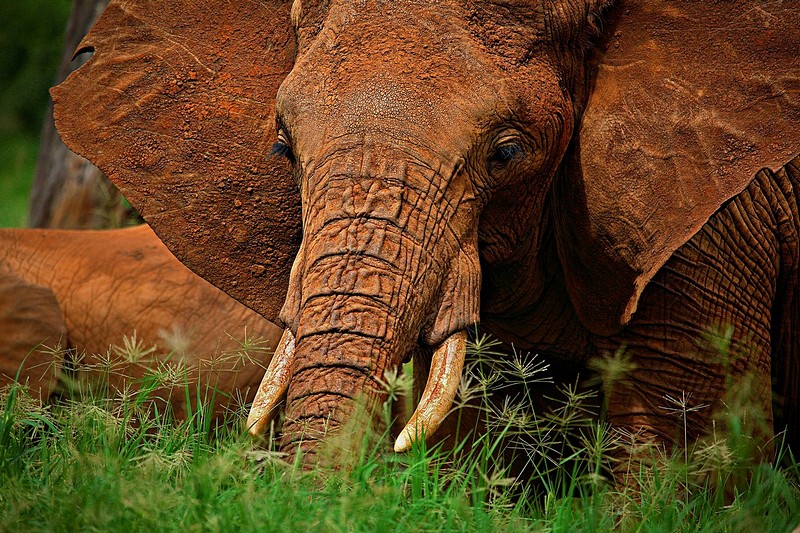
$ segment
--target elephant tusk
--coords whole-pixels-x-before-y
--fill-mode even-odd
[[[394,449],[397,453],[409,450],[412,442],[419,436],[429,437],[435,433],[448,413],[457,392],[463,370],[465,360],[467,333],[462,331],[452,335],[444,341],[434,353],[427,383],[417,408],[395,442]]]
[[[295,338],[290,330],[286,328],[280,340],[258,389],[247,419],[248,432],[254,436],[263,435],[268,425],[277,411],[277,407],[287,390],[291,371],[291,364],[294,357],[295,343]]]

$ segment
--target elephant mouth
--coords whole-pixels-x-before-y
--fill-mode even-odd
[[[437,347],[432,356],[429,376],[426,385],[416,409],[396,440],[394,446],[395,452],[403,452],[410,449],[413,442],[431,437],[441,425],[450,410],[460,383],[465,361],[467,336],[466,331],[462,330],[450,335]],[[295,337],[290,330],[286,328],[259,387],[247,419],[248,432],[254,436],[263,435],[271,421],[277,413],[289,386],[295,349]]]

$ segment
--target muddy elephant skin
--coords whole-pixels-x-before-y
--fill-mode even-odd
[[[220,2],[211,10],[199,0],[113,1],[79,49],[95,55],[54,92],[57,126],[67,144],[104,170],[177,256],[200,275],[286,329],[250,419],[257,432],[285,395],[284,450],[313,452],[318,437],[341,427],[353,414],[358,396],[380,400],[384,373],[410,358],[430,372],[415,379],[421,405],[395,446],[402,451],[423,431],[432,436],[448,410],[464,363],[463,334],[474,322],[504,342],[580,368],[592,357],[625,346],[636,369],[627,377],[631,386],[608,390],[607,417],[614,426],[670,445],[678,424],[661,409],[664,394],[687,394],[714,407],[692,413],[688,431],[693,439],[705,433],[729,383],[755,375],[751,398],[771,424],[770,373],[774,371],[785,402],[781,424],[797,427],[798,339],[798,219],[796,155],[800,149],[800,109],[797,6],[790,2],[590,1],[367,0]],[[733,341],[743,353],[730,365],[698,344],[705,332],[734,325]]]
[[[16,377],[44,401],[56,390],[63,390],[63,378],[88,382],[101,380],[111,393],[134,393],[143,374],[170,367],[178,372],[178,381],[153,395],[169,400],[177,418],[186,417],[185,385],[216,388],[192,392],[214,400],[213,412],[220,416],[226,407],[235,408],[236,402],[251,401],[280,334],[280,329],[192,273],[173,256],[146,225],[127,229],[99,231],[0,229],[0,383],[7,383]],[[261,341],[251,346],[249,356],[242,354],[244,339]],[[135,338],[138,349],[126,349],[126,338],[129,345]]]

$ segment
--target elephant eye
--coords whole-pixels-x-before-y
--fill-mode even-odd
[[[489,159],[489,163],[490,167],[500,167],[510,162],[523,152],[523,147],[518,143],[514,142],[512,143],[505,143],[496,147]]]
[[[292,162],[294,161],[294,157],[290,146],[287,144],[279,140],[280,141],[275,142],[270,153],[270,156],[274,156],[285,157]]]
[[[291,147],[291,143],[280,121],[277,121],[277,142],[275,142],[270,153],[270,156],[275,156],[284,157],[289,160],[290,163],[295,164],[295,157]]]

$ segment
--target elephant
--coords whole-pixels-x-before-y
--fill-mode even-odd
[[[800,33],[796,23],[800,8],[792,3],[755,0],[708,2],[652,0],[436,0],[246,0],[210,4],[196,0],[114,0],[75,53],[92,57],[52,92],[57,128],[68,146],[104,170],[176,256],[195,272],[285,330],[247,420],[256,435],[283,404],[285,419],[279,447],[314,462],[321,437],[342,431],[357,409],[357,398],[380,402],[385,373],[412,359],[418,407],[394,442],[400,453],[422,437],[446,440],[454,433],[449,413],[465,365],[465,332],[476,324],[511,348],[539,353],[568,372],[581,372],[593,358],[624,347],[632,365],[626,385],[605,389],[605,418],[614,427],[671,448],[682,443],[676,418],[663,410],[664,396],[686,395],[710,408],[688,412],[687,435],[693,440],[709,433],[727,390],[751,376],[749,398],[769,427],[758,438],[767,456],[774,426],[797,442],[800,338],[798,169],[800,145]],[[729,362],[702,345],[704,333],[730,325],[738,356]],[[772,380],[782,406],[773,417]]]
[[[146,224],[125,229],[92,231],[17,229],[0,229],[0,384],[6,385],[16,379],[29,387],[31,394],[45,402],[54,394],[71,392],[62,382],[69,380],[109,387],[102,392],[130,394],[138,391],[146,372],[167,371],[167,365],[180,372],[153,393],[154,399],[169,401],[174,417],[184,419],[197,405],[188,406],[186,386],[191,397],[205,400],[212,415],[220,421],[228,410],[252,400],[282,330],[191,272],[169,252]]]

